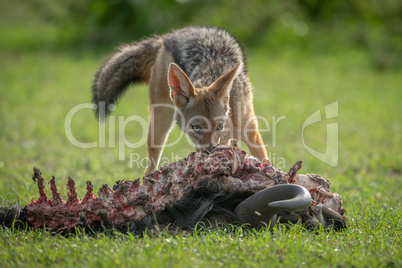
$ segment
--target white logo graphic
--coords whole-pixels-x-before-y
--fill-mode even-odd
[[[338,123],[331,123],[327,124],[326,149],[324,154],[310,147],[305,143],[304,136],[304,132],[305,128],[315,123],[322,121],[321,112],[318,110],[308,117],[303,124],[302,131],[302,139],[303,145],[310,154],[329,165],[335,167],[338,165]],[[332,103],[325,106],[325,119],[328,119],[338,117],[338,100]]]

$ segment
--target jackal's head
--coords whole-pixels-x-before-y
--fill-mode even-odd
[[[234,67],[220,77],[208,87],[200,88],[195,88],[189,78],[180,67],[173,63],[170,64],[168,74],[168,82],[170,89],[170,96],[176,108],[176,121],[182,131],[186,133],[192,140],[195,144],[197,150],[202,149],[210,150],[212,147],[220,142],[220,138],[225,129],[228,125],[230,106],[229,107],[230,94],[234,80],[241,70],[242,63],[240,62]]]

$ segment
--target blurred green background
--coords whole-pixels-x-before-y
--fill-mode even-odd
[[[172,29],[196,24],[211,25],[226,28],[236,36],[248,49],[260,47],[270,51],[280,51],[286,48],[302,51],[302,53],[330,53],[334,51],[341,51],[352,47],[364,50],[369,56],[374,69],[396,68],[401,66],[402,36],[402,0],[352,0],[348,1],[336,0],[288,0],[284,1],[250,0],[246,1],[234,0],[67,0],[60,1],[47,0],[0,0],[0,32],[1,48],[9,50],[32,49],[67,50],[95,51],[122,42],[140,39],[155,34],[162,34]]]

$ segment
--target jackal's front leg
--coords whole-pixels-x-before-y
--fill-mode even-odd
[[[258,124],[257,119],[253,119],[253,120],[243,131],[242,140],[245,142],[249,149],[251,154],[252,155],[261,161],[264,161],[269,160],[268,157],[264,142],[258,129]]]
[[[166,141],[172,125],[173,123],[174,108],[168,104],[151,104],[150,111],[150,117],[148,129],[147,143],[148,163],[145,173],[147,175],[153,172],[158,166],[164,145]]]

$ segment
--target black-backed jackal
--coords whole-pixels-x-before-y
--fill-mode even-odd
[[[227,32],[221,29],[200,26],[181,29],[161,36],[155,36],[149,39],[124,45],[118,48],[116,52],[110,55],[105,64],[96,74],[92,89],[93,95],[93,102],[100,107],[106,107],[106,113],[97,109],[98,115],[107,115],[109,105],[114,103],[130,84],[144,82],[149,83],[151,110],[148,128],[147,146],[148,156],[148,166],[144,174],[150,174],[158,165],[164,144],[174,121],[178,123],[179,128],[191,138],[197,149],[209,149],[218,143],[227,144],[231,138],[240,140],[246,143],[250,150],[251,154],[261,160],[267,159],[267,153],[258,129],[258,124],[254,113],[252,89],[244,63],[244,55],[238,42]]]

